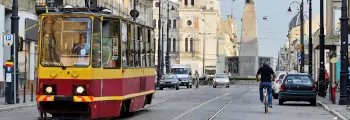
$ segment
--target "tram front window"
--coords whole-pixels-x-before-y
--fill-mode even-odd
[[[41,59],[41,66],[57,66],[78,67],[86,67],[90,65],[91,33],[91,24],[92,22],[90,18],[78,18],[55,16],[46,16],[42,21],[41,51],[40,55]]]

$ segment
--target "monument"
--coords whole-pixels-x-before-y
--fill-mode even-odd
[[[242,21],[241,37],[240,46],[240,51],[239,55],[242,56],[258,56],[259,51],[258,47],[257,30],[256,12],[255,5],[253,1],[254,0],[246,0],[245,3],[244,7],[244,11]]]
[[[230,73],[234,76],[247,77],[254,77],[259,67],[264,63],[269,64],[271,67],[273,64],[273,57],[263,56],[259,56],[259,47],[257,33],[257,32],[256,9],[253,0],[246,0],[245,3],[243,16],[242,21],[242,26],[239,56],[230,57],[226,57],[225,62],[227,65],[225,68],[226,71]]]

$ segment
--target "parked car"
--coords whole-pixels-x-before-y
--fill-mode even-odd
[[[309,103],[313,106],[316,106],[316,89],[313,83],[311,76],[306,73],[288,73],[284,78],[280,87],[279,96],[279,105],[281,105],[286,101],[304,101],[311,102]]]
[[[215,75],[213,79],[213,88],[216,88],[218,86],[226,86],[224,87],[228,88],[230,87],[230,83],[228,75],[225,73],[219,73],[215,74]]]
[[[176,74],[166,74],[162,77],[162,81],[161,79],[159,89],[162,90],[166,87],[167,88],[176,88],[174,89],[179,90],[179,86],[180,84],[179,79]]]
[[[287,73],[288,72],[281,71],[280,70],[278,74],[276,74],[276,78],[274,82],[273,83],[272,87],[273,97],[274,99],[278,99],[278,94],[280,90],[280,87],[282,83],[283,78],[284,78]]]

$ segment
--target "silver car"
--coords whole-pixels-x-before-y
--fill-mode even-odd
[[[176,74],[167,74],[163,76],[160,82],[160,84],[159,89],[162,90],[166,87],[167,88],[176,88],[174,89],[179,90],[179,83],[180,85],[179,79]]]
[[[274,82],[273,83],[272,87],[273,91],[272,89],[273,93],[273,97],[274,99],[278,99],[279,91],[280,91],[280,87],[283,81],[282,81],[284,77],[287,73],[288,72],[282,72],[280,71],[277,75],[276,73],[276,78]]]
[[[229,76],[225,73],[219,73],[215,74],[215,75],[213,79],[213,88],[216,88],[218,86],[226,86],[224,87],[229,88],[230,86]]]

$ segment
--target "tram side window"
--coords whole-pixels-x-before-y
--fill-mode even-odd
[[[145,49],[144,59],[146,60],[144,60],[146,68],[147,67],[149,67],[149,61],[148,63],[149,57],[148,57],[149,43],[149,38],[150,40],[149,35],[149,30],[147,29],[143,30],[145,31],[145,35],[144,35],[146,39],[145,40],[145,45],[144,43],[145,46],[144,51]]]
[[[155,66],[155,46],[156,48],[155,44],[155,40],[157,39],[150,39],[150,66],[153,67]],[[153,31],[149,31],[151,32],[151,38],[154,38],[154,32]]]
[[[122,47],[121,45],[122,49],[122,61],[123,67],[126,67],[124,68],[128,67],[128,50],[127,52],[128,48],[128,27],[126,22],[123,22],[122,25],[122,30],[121,34],[123,35],[121,35]]]
[[[134,57],[135,61],[135,65],[134,63],[135,67],[140,67],[140,40],[139,31],[139,27],[134,27],[136,28],[135,33],[135,41],[134,45],[135,43],[134,47],[135,46],[134,52],[135,56],[134,54],[135,59]]]
[[[101,30],[100,19],[96,18],[94,19],[93,30],[93,37],[92,58],[92,67],[97,68],[101,67]]]
[[[129,38],[128,42],[129,40],[129,45],[128,50],[129,48],[128,52],[129,58],[129,67],[134,67],[134,35],[135,37],[134,32],[134,26],[133,24],[129,24],[129,28],[131,29],[128,29]]]
[[[120,47],[119,39],[120,35],[120,22],[115,20],[110,20],[106,19],[102,22],[103,27],[102,25],[103,32],[104,30],[102,37],[102,64],[104,68],[120,68],[121,64],[120,63],[119,51]]]
[[[145,49],[146,37],[144,37],[145,33],[144,34],[144,29],[142,28],[139,29],[140,43],[140,56],[141,60],[140,58],[141,62],[141,67],[146,67],[145,60],[146,57],[145,54],[146,56],[145,51],[146,53]]]

